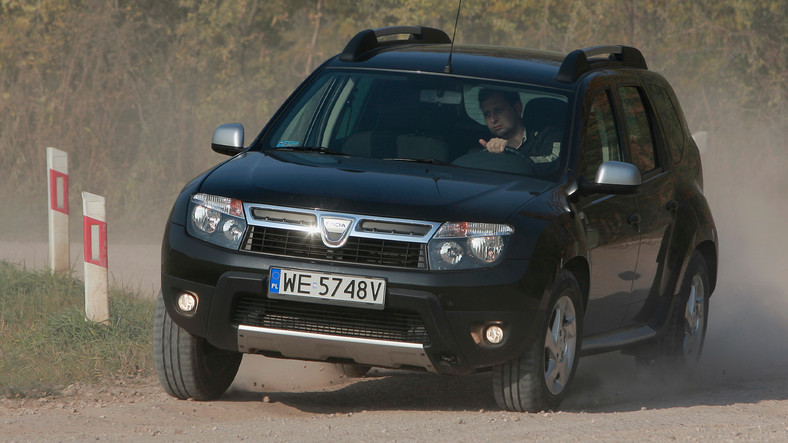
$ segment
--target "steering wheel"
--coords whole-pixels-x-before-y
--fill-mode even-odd
[[[529,156],[523,153],[523,152],[516,148],[514,148],[510,146],[506,146],[503,151],[505,153],[517,156],[531,160]]]

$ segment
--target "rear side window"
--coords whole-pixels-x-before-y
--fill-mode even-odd
[[[685,138],[683,131],[683,126],[673,103],[667,91],[663,88],[657,85],[650,85],[650,91],[662,122],[671,157],[674,163],[680,162],[683,154]]]
[[[584,136],[583,155],[583,175],[589,180],[594,180],[599,166],[606,161],[623,161],[620,148],[609,94],[605,91],[597,95],[592,102],[589,114],[585,120],[586,124]]]
[[[657,164],[657,158],[655,152],[655,145],[650,123],[640,88],[634,87],[622,87],[618,89],[621,100],[621,103],[627,130],[628,142],[633,163],[640,169],[641,173],[646,173],[656,168]]]

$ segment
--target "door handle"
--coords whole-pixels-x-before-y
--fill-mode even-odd
[[[628,223],[631,224],[636,225],[640,224],[641,220],[641,218],[639,214],[634,214],[630,216],[629,216],[627,220]]]

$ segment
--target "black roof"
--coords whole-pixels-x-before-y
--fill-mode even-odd
[[[566,88],[570,85],[558,83],[555,79],[564,58],[563,54],[550,52],[490,46],[477,46],[455,45],[452,52],[451,74],[458,76],[493,78],[505,81],[532,83]],[[395,70],[421,71],[445,74],[451,44],[404,44],[382,48],[357,61],[343,61],[338,57],[330,62],[329,66]]]
[[[329,62],[329,67],[349,67],[374,69],[418,71],[437,73],[450,73],[457,76],[466,76],[536,84],[564,89],[568,89],[587,72],[601,67],[630,67],[647,69],[646,64],[639,50],[625,46],[601,46],[572,51],[568,54],[546,51],[495,46],[461,45],[452,46],[448,37],[444,32],[433,28],[415,27],[391,27],[359,32],[348,44],[343,52]],[[408,35],[406,40],[385,40],[381,38],[401,34]],[[451,51],[451,67],[447,68]]]

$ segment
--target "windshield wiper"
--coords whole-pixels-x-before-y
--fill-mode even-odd
[[[268,151],[280,151],[297,152],[301,151],[312,152],[331,155],[347,156],[347,154],[322,147],[315,147],[299,146],[297,147],[277,147],[269,149]]]
[[[455,166],[452,164],[447,162],[432,158],[417,159],[411,158],[385,158],[382,160],[391,161],[395,161],[410,162],[430,164],[436,165],[451,166]]]

